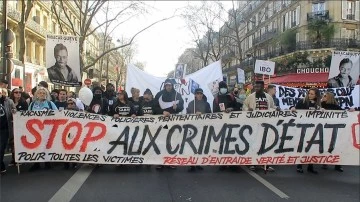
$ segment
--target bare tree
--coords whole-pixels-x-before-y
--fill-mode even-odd
[[[121,83],[125,82],[126,74],[126,70],[127,66],[133,59],[135,55],[136,51],[136,45],[134,44],[130,44],[132,45],[127,46],[116,51],[119,55],[118,62],[118,68],[117,81],[116,79],[117,86],[123,84]],[[120,43],[124,43],[127,39],[122,38],[117,40]]]
[[[193,38],[196,45],[196,50],[195,48],[194,54],[203,61],[203,65],[206,66],[208,65],[209,61],[216,61],[220,59],[223,46],[222,42],[223,42],[221,33],[217,30],[220,30],[215,26],[218,24],[220,17],[222,13],[222,10],[218,3],[202,1],[199,6],[189,5],[183,14],[183,17],[186,23],[188,28],[191,32],[193,34]]]
[[[80,60],[82,71],[84,71],[93,66],[102,58],[109,53],[116,50],[123,48],[132,44],[134,40],[138,35],[156,24],[174,17],[175,16],[164,18],[154,22],[140,30],[136,33],[127,41],[122,44],[108,49],[104,51],[88,64],[85,65],[84,60],[84,43],[87,37],[96,32],[97,32],[100,27],[106,26],[106,24],[116,20],[122,17],[124,13],[132,11],[135,14],[143,11],[140,9],[134,9],[134,7],[124,6],[123,9],[119,8],[118,13],[111,17],[98,23],[98,25],[94,27],[90,27],[95,24],[96,15],[105,7],[106,0],[102,1],[82,0],[69,1],[61,0],[52,0],[52,10],[60,26],[61,24],[65,17],[66,21],[65,22],[69,24],[69,27],[72,34],[80,37],[79,44],[80,56]],[[79,11],[79,27],[76,27],[72,21],[70,16],[66,10],[71,3],[75,4],[75,9]],[[60,27],[62,33],[64,31],[62,26]],[[125,19],[124,22],[129,20]],[[138,2],[139,5],[142,2]],[[117,29],[116,25],[114,29]]]
[[[25,27],[31,12],[34,5],[34,0],[21,0],[21,17],[19,22],[18,23],[19,39],[20,39],[19,43],[20,47],[19,52],[19,61],[21,61],[24,66],[25,64],[25,53],[26,49],[25,36]]]

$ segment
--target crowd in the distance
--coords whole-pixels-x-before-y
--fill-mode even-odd
[[[180,94],[175,91],[174,84],[171,79],[166,79],[164,83],[164,88],[154,96],[152,92],[147,88],[141,97],[140,90],[135,87],[131,87],[131,98],[125,90],[116,91],[114,85],[110,83],[106,85],[105,91],[99,85],[92,88],[93,94],[93,98],[89,106],[85,106],[76,96],[75,92],[69,92],[64,89],[56,89],[49,92],[48,85],[45,81],[41,81],[37,86],[32,89],[32,96],[24,92],[23,87],[15,88],[10,92],[7,88],[7,81],[3,79],[0,83],[0,123],[1,145],[0,158],[2,174],[6,172],[6,167],[4,163],[4,156],[6,148],[9,146],[12,153],[12,160],[8,166],[16,166],[14,152],[13,115],[16,111],[27,110],[73,110],[105,115],[116,117],[129,117],[153,115],[158,115],[169,116],[172,114],[178,114],[184,110],[184,101]],[[215,96],[211,108],[209,103],[201,88],[195,89],[194,98],[188,105],[185,113],[192,114],[202,114],[216,112],[223,112],[228,113],[232,111],[275,110],[280,110],[279,101],[275,96],[277,88],[273,85],[268,85],[265,93],[264,82],[256,80],[253,93],[247,94],[244,89],[234,88],[231,93],[225,81],[219,82],[219,92]],[[293,111],[298,110],[343,110],[337,103],[332,93],[326,93],[322,96],[317,88],[310,88],[305,98],[300,101],[294,106],[289,109]],[[238,169],[238,166],[219,166],[219,170],[232,169]],[[41,168],[40,163],[34,163],[29,170],[34,171]],[[312,164],[308,164],[307,171],[311,173],[317,173]],[[189,171],[204,170],[199,166],[190,166]],[[343,168],[338,164],[334,169],[343,173]],[[274,167],[264,166],[265,171],[274,171]],[[45,169],[51,169],[51,162],[45,162]],[[302,165],[297,165],[297,172],[303,173]],[[69,169],[71,165],[70,163],[64,163],[64,168]],[[155,169],[162,170],[165,166],[159,165]],[[256,166],[249,166],[250,170],[255,170]],[[177,168],[172,165],[167,168]],[[327,169],[326,164],[322,168]],[[76,167],[76,163],[71,166]]]

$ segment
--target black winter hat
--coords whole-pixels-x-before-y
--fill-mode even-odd
[[[152,95],[152,94],[151,90],[147,88],[144,92],[144,94],[148,94]]]
[[[226,82],[222,81],[220,82],[219,83],[219,89],[222,88],[227,88],[227,86]]]

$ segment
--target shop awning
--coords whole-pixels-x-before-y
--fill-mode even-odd
[[[329,73],[304,73],[302,74],[293,73],[282,76],[279,76],[271,78],[270,82],[273,83],[281,84],[290,83],[327,83],[328,79]]]

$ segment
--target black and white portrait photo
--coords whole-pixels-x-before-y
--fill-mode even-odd
[[[70,36],[48,35],[47,39],[46,50],[46,61],[47,71],[49,79],[52,83],[67,86],[80,86],[81,84],[79,53],[78,37]]]
[[[177,64],[175,70],[175,79],[181,79],[185,77],[186,65],[184,64]]]
[[[353,52],[335,51],[334,52],[332,58],[328,82],[328,88],[351,87],[355,86],[357,83],[359,79],[359,70],[360,68],[359,63],[359,59],[360,53]]]

